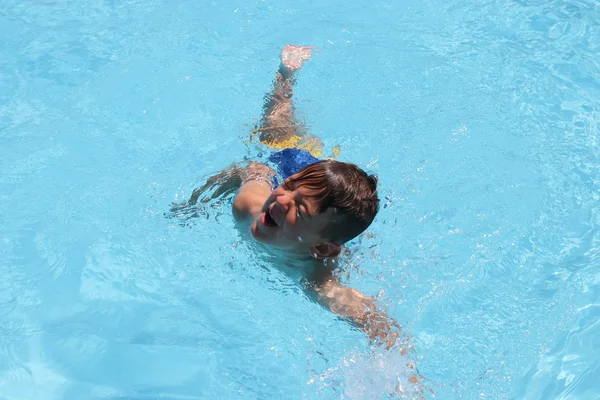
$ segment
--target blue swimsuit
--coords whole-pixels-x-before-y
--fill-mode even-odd
[[[320,161],[320,160],[312,155],[307,151],[294,148],[287,148],[270,155],[269,160],[275,165],[278,172],[283,180],[287,179],[290,176],[298,172],[307,166]],[[276,188],[279,184],[277,178],[273,178],[273,183]]]

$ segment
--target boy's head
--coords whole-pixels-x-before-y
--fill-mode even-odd
[[[377,192],[377,177],[368,174],[355,165],[336,161],[321,161],[305,168],[287,180],[286,185],[291,188],[301,187],[306,190],[308,196],[319,214],[331,209],[333,213],[329,224],[320,232],[323,238],[333,241],[341,245],[351,240],[367,229],[372,222],[379,209],[379,200]]]
[[[354,164],[328,160],[310,165],[287,179],[282,185],[275,189],[263,205],[262,213],[253,224],[251,229],[254,237],[259,241],[279,247],[298,250],[308,249],[312,255],[318,258],[333,257],[339,254],[341,245],[362,233],[372,222],[379,209],[379,199],[377,193],[377,178],[366,173]]]

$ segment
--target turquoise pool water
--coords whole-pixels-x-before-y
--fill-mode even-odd
[[[599,228],[600,6],[593,1],[383,1],[359,2],[257,1],[253,2],[125,1],[2,1],[0,9],[0,255],[0,399],[159,399],[381,398],[410,374],[405,364],[412,358],[437,399],[596,399],[600,397],[600,232]],[[184,226],[164,216],[172,202],[183,200],[210,174],[259,150],[244,143],[261,112],[264,94],[270,88],[283,44],[316,44],[318,51],[298,75],[296,102],[299,114],[328,147],[341,146],[340,159],[355,162],[378,174],[384,206],[366,238],[349,246],[351,256],[341,263],[345,282],[377,297],[413,341],[415,352],[408,357],[372,347],[361,333],[309,300],[299,287],[299,277],[270,264],[239,238],[226,204]]]

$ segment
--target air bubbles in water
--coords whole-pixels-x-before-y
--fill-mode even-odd
[[[336,366],[330,368],[309,382],[317,385],[322,394],[330,389],[337,391],[342,389],[344,393],[342,398],[353,399],[397,398],[402,399],[422,398],[421,394],[423,389],[416,384],[409,381],[415,374],[414,369],[410,367],[411,363],[410,357],[402,353],[402,349],[399,344],[388,350],[377,348],[369,352],[349,352],[340,360]]]

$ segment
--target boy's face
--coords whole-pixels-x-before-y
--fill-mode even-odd
[[[335,217],[333,210],[329,209],[322,213],[317,213],[317,208],[307,189],[302,186],[295,187],[287,181],[272,192],[265,202],[260,213],[251,224],[251,235],[258,241],[279,248],[301,252],[305,250],[315,257],[331,257],[338,254],[320,254],[323,247],[333,245],[339,247],[334,243],[322,237],[320,233]]]

